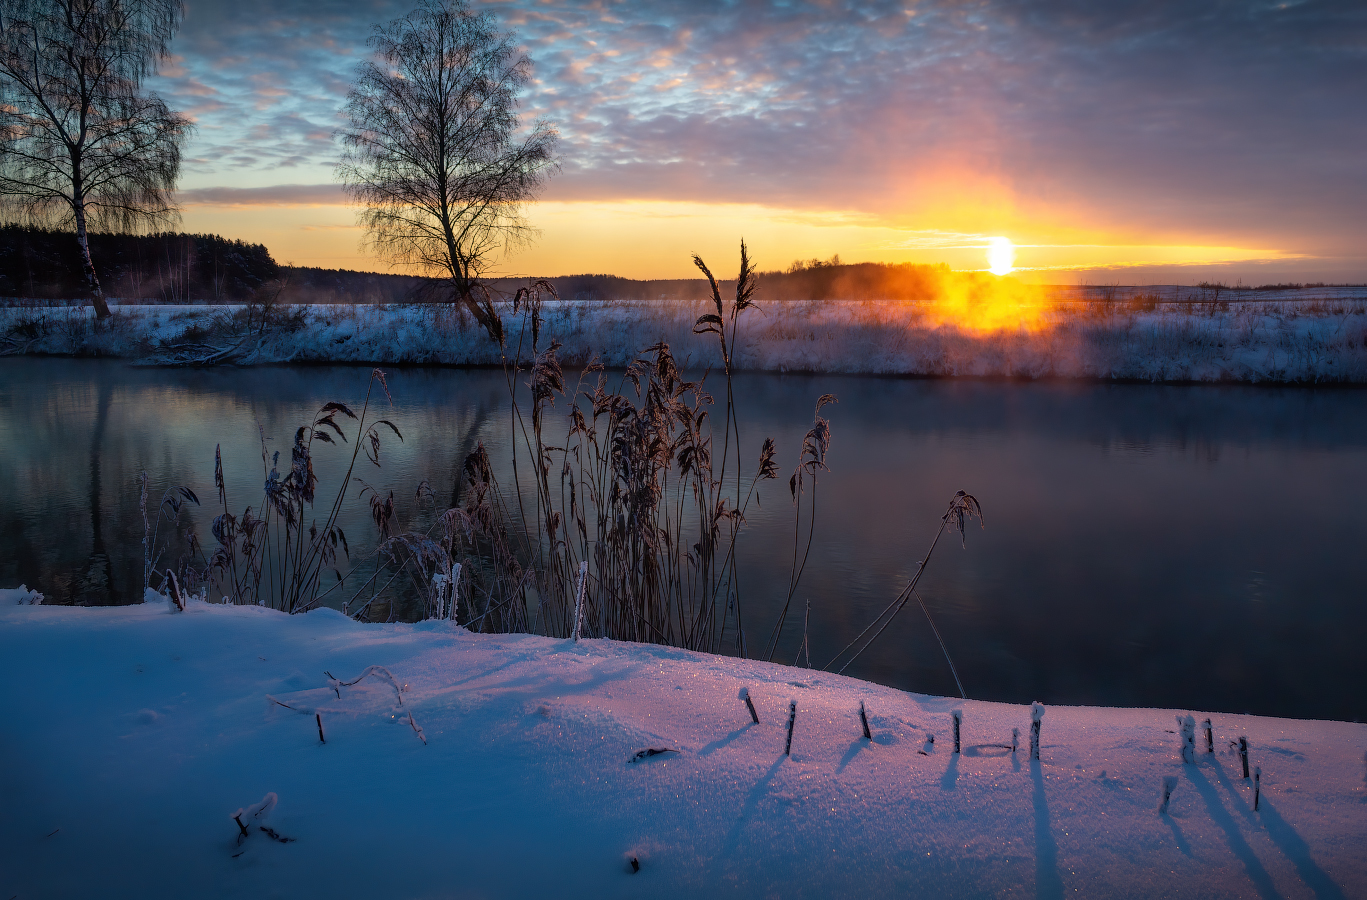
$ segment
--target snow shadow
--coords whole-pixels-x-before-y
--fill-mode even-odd
[[[837,774],[843,772],[848,765],[858,756],[863,749],[872,747],[872,741],[861,737],[851,743],[836,769]]]
[[[1033,783],[1033,802],[1035,825],[1036,857],[1036,897],[1061,900],[1064,892],[1057,862],[1057,846],[1052,834],[1050,812],[1045,794],[1041,763],[1037,760],[1031,760],[1030,764]]]
[[[700,757],[705,757],[728,745],[754,727],[754,723],[750,722],[739,728],[731,732],[727,735],[711,742],[698,750],[697,754]]]
[[[948,766],[940,782],[940,786],[943,791],[951,791],[956,789],[960,756],[960,753],[951,753]]]
[[[1250,822],[1260,824],[1271,839],[1296,868],[1303,882],[1310,888],[1317,898],[1324,900],[1343,900],[1344,893],[1313,860],[1310,855],[1309,847],[1294,828],[1282,818],[1264,794],[1257,813],[1253,812],[1245,796],[1241,795],[1236,785],[1227,778],[1218,760],[1214,760],[1214,771],[1221,787],[1228,793]],[[1304,759],[1298,752],[1268,747],[1272,751]]]
[[[757,809],[759,804],[768,790],[770,784],[788,756],[780,755],[765,774],[758,780],[747,796],[745,805],[726,839],[724,846],[728,852],[738,849],[740,835],[745,825]]]
[[[1193,855],[1190,845],[1186,840],[1180,827],[1170,813],[1162,816],[1172,831],[1176,845],[1179,851],[1188,857],[1192,857]]]
[[[1309,847],[1296,830],[1280,816],[1272,802],[1264,794],[1260,801],[1259,815],[1267,833],[1282,852],[1295,866],[1303,881],[1320,900],[1344,900],[1345,894],[1311,858]]]
[[[1212,821],[1225,832],[1227,846],[1240,861],[1259,895],[1267,900],[1283,896],[1276,889],[1271,877],[1241,833],[1238,824],[1223,804],[1215,787],[1195,765],[1185,765],[1183,769],[1189,780],[1203,799]]]

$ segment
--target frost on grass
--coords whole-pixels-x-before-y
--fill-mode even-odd
[[[1311,296],[1307,300],[1171,304],[1059,303],[1030,328],[969,329],[930,315],[916,304],[868,300],[766,302],[758,297],[766,315],[749,319],[736,338],[735,370],[988,377],[1129,379],[1142,381],[1367,383],[1367,296]],[[236,363],[321,362],[384,364],[499,365],[500,349],[477,328],[466,328],[441,305],[339,306],[297,307],[292,319],[298,326],[262,335]],[[541,304],[540,332],[560,342],[559,358],[564,365],[626,366],[645,348],[662,340],[675,348],[685,366],[721,368],[718,347],[693,335],[694,324],[705,307],[700,301],[548,301]],[[153,358],[189,327],[211,328],[234,309],[214,306],[117,306],[114,324],[100,328],[49,328],[7,352]],[[0,335],[35,316],[34,310],[0,308]],[[505,319],[508,344],[515,345],[525,324],[509,314]],[[59,317],[59,309],[36,314]]]

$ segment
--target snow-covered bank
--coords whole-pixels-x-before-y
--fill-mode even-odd
[[[869,301],[769,302],[743,318],[737,363],[743,369],[863,374],[1046,378],[1129,379],[1160,382],[1250,382],[1367,383],[1367,296],[1292,302],[1230,302],[1199,304],[1061,303],[1043,315],[1041,329],[979,332],[938,324],[916,305]],[[244,332],[242,308],[195,306],[120,306],[111,325],[93,328],[88,310],[68,307],[0,309],[2,352],[114,356],[145,360],[206,355],[232,347],[229,361],[239,364],[298,362],[478,365],[499,365],[501,351],[483,333],[449,309],[426,306],[320,306],[294,308],[284,322],[260,334]],[[663,300],[654,303],[565,301],[545,303],[542,334],[562,342],[561,360],[576,365],[595,359],[619,367],[656,341],[668,341],[678,358],[702,367],[719,365],[714,338],[692,333],[702,305]],[[505,317],[513,346],[523,325],[509,312]]]
[[[1029,708],[913,695],[833,675],[648,646],[586,640],[577,644],[526,635],[477,636],[442,622],[364,627],[328,609],[293,617],[257,608],[192,605],[182,614],[160,602],[108,610],[17,605],[0,609],[0,647],[9,675],[0,706],[0,770],[7,813],[0,820],[0,897],[178,897],[1039,896],[1353,897],[1367,895],[1367,798],[1363,767],[1367,725],[1214,715],[1215,754],[1198,728],[1196,762],[1184,765],[1173,711],[1054,707],[1044,715],[1042,761],[1028,759]],[[255,827],[240,845],[232,814],[270,793],[280,798],[265,825],[292,842],[280,844]],[[1229,744],[1242,736],[1262,774],[1259,810]],[[331,688],[325,670],[347,682],[372,665],[385,666],[407,690],[400,695],[382,678]],[[1157,813],[1164,778],[1177,779],[1167,816]],[[790,757],[783,754],[790,700],[798,704]],[[955,709],[963,710],[962,754],[952,753]],[[754,725],[738,693],[748,686],[761,722]],[[866,703],[873,740],[863,740],[858,711]],[[628,762],[650,747],[675,751]],[[1009,751],[1012,728],[1020,729],[1020,752]]]

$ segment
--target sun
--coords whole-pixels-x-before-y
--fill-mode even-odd
[[[987,252],[989,271],[996,275],[1001,276],[1008,274],[1013,270],[1015,258],[1015,247],[1009,238],[1003,237],[992,237],[989,241]]]

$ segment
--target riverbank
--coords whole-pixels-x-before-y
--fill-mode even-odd
[[[1029,329],[977,330],[958,327],[918,305],[862,301],[768,303],[743,317],[735,360],[739,369],[755,371],[958,377],[1115,380],[1175,383],[1367,383],[1367,296],[1279,302],[1141,303],[1127,301],[1056,304],[1032,313]],[[216,364],[341,363],[473,366],[497,365],[523,341],[525,357],[531,344],[529,324],[506,311],[507,351],[501,349],[467,318],[447,307],[314,305],[282,309],[265,328],[251,323],[241,306],[118,306],[112,321],[96,326],[88,309],[77,307],[0,308],[0,349],[3,353],[115,357],[158,364]],[[693,334],[694,321],[707,310],[700,304],[663,300],[656,302],[553,301],[542,305],[541,339],[560,341],[559,358],[569,366],[596,360],[610,366],[625,366],[643,349],[661,340],[670,344],[678,358],[698,368],[721,366],[714,338]]]
[[[329,609],[292,617],[264,609],[191,604],[183,614],[157,598],[140,606],[106,609],[11,606],[0,610],[0,647],[11,673],[0,706],[0,776],[10,812],[0,822],[0,891],[5,897],[312,896],[360,897],[595,896],[1060,896],[1347,897],[1367,892],[1367,795],[1363,767],[1367,725],[1213,714],[1214,754],[1198,730],[1195,763],[1181,762],[1175,711],[1052,707],[1043,715],[1041,760],[1028,758],[1029,707],[922,696],[819,672],[634,644],[469,633],[446,622],[363,626]],[[279,804],[241,840],[232,814],[274,793]],[[1231,743],[1243,737],[1262,776],[1258,810]],[[370,666],[385,666],[403,692],[381,676],[344,686]],[[953,753],[953,710],[962,710],[961,753]],[[790,756],[783,753],[791,701],[797,702]],[[1176,779],[1167,814],[1157,812],[1166,778]],[[866,704],[872,741],[862,738],[859,703]],[[739,692],[751,694],[761,723],[754,725]],[[670,751],[630,761],[650,748]]]

